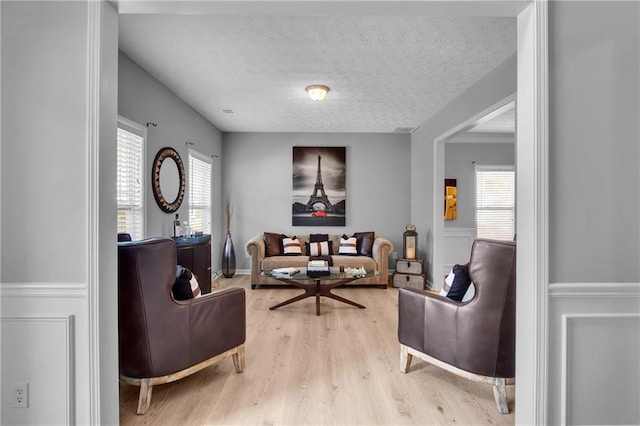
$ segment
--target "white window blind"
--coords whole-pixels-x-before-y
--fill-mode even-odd
[[[211,213],[212,207],[211,203],[212,173],[212,158],[193,150],[189,150],[189,225],[192,231],[201,231],[205,234],[211,234]]]
[[[129,233],[134,241],[144,238],[144,150],[145,132],[142,128],[138,129],[132,124],[128,125],[119,120],[117,134],[117,233]]]
[[[484,166],[476,166],[475,172],[476,176],[476,234],[478,238],[485,238],[501,240],[513,240],[515,231],[515,171],[513,167]]]

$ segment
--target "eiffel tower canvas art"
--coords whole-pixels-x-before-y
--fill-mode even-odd
[[[346,147],[293,147],[293,183],[292,226],[345,226],[346,186]]]

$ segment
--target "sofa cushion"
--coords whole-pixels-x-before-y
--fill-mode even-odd
[[[358,255],[357,248],[357,237],[348,237],[345,235],[343,235],[340,240],[340,242],[338,254],[342,255],[346,255],[353,256]]]
[[[269,257],[265,257],[262,262],[261,267],[261,271],[270,271],[274,269],[280,268],[293,267],[307,267],[309,258],[307,256],[273,256]]]
[[[375,233],[370,231],[371,232],[362,232],[354,233],[353,237],[356,237],[357,241],[357,250],[359,255],[373,257],[373,245],[375,238]]]
[[[372,257],[364,256],[353,256],[335,255],[331,257],[333,261],[333,265],[337,267],[341,266],[348,267],[357,268],[362,266],[368,271],[374,271],[379,269],[376,261]]]
[[[188,269],[178,264],[176,271],[176,275],[174,283],[172,286],[172,295],[175,300],[186,300],[201,296],[201,291],[195,275]]]
[[[300,243],[296,236],[290,238],[285,236],[282,240],[283,248],[283,254],[286,256],[298,256],[302,254]]]
[[[281,234],[276,233],[264,232],[263,238],[265,245],[265,256],[279,256],[283,254],[283,249],[282,238],[285,237]]]

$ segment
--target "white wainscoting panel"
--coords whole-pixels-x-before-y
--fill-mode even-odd
[[[1,370],[2,407],[0,424],[14,425],[27,424],[53,424],[60,425],[89,424],[89,378],[87,311],[87,287],[85,283],[53,283],[0,283],[1,324]],[[29,382],[29,408],[15,408],[10,405],[11,386],[17,382]]]
[[[550,285],[549,338],[549,400],[548,415],[549,424],[573,425],[602,424],[640,424],[640,289],[640,283],[572,283]]]
[[[443,270],[443,276],[447,274],[453,265],[458,264],[464,264],[468,262],[470,256],[472,244],[475,238],[476,232],[475,228],[445,228],[444,233]],[[438,282],[438,278],[434,276],[435,285],[439,287],[434,290],[439,290],[442,284]]]
[[[0,319],[2,330],[2,424],[74,424],[73,396],[74,392],[73,355],[74,339],[73,316],[4,316]],[[12,406],[12,383],[28,382],[28,408],[16,408]]]

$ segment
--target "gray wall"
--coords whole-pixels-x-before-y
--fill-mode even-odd
[[[2,2],[2,80],[12,83],[2,85],[2,240],[2,256],[1,281],[6,282],[82,282],[87,275],[85,243],[87,220],[83,206],[86,205],[86,168],[77,166],[84,164],[87,155],[85,118],[87,93],[86,80],[86,38],[78,35],[79,26],[87,13],[87,5],[80,4],[62,8],[53,4],[41,7],[33,3],[21,4]],[[71,22],[67,27],[58,25],[56,20]],[[50,250],[51,246],[65,247],[65,250]],[[66,146],[62,157],[59,149]],[[38,31],[26,31],[35,27]]]
[[[120,52],[119,56],[118,91],[118,114],[143,126],[148,122],[157,123],[157,127],[148,126],[147,132],[146,167],[145,173],[146,209],[146,237],[173,236],[172,224],[175,214],[164,213],[158,206],[151,190],[151,165],[156,154],[162,147],[174,147],[182,158],[187,177],[189,173],[188,156],[186,142],[194,142],[192,148],[204,154],[220,156],[222,135],[219,130],[124,54]],[[213,178],[212,245],[215,249],[221,237],[219,223],[221,215],[220,207],[221,169],[220,164],[214,156],[213,167]],[[177,211],[183,221],[188,220],[188,186],[182,204]],[[220,267],[214,249],[212,268],[217,271]]]
[[[453,221],[445,221],[445,228],[475,228],[475,165],[515,165],[515,145],[511,143],[493,143],[479,142],[477,143],[445,143],[445,178],[457,178],[457,219]]]
[[[640,130],[638,125],[640,95],[639,46],[639,15],[637,2],[551,2],[549,26],[550,47],[549,52],[549,102],[551,118],[549,131],[550,183],[550,264],[549,277],[551,282],[638,282],[640,278],[640,205],[639,151]]]
[[[411,153],[411,219],[417,227],[420,233],[419,242],[420,246],[419,257],[425,260],[428,279],[432,282],[433,274],[434,252],[443,248],[434,246],[433,234],[434,212],[433,204],[434,196],[434,182],[437,178],[437,187],[440,194],[444,175],[435,177],[434,170],[437,161],[444,161],[444,148],[440,146],[441,152],[438,156],[434,147],[434,140],[516,92],[516,55],[514,54],[467,90],[460,96],[424,123],[412,134]],[[441,268],[441,264],[436,267]]]
[[[0,221],[2,253],[0,259],[2,404],[0,424],[116,424],[118,419],[117,348],[117,293],[115,233],[115,128],[117,112],[117,13],[105,2],[0,2],[1,26],[1,158]],[[29,382],[29,408],[13,408],[10,404],[11,382]]]
[[[639,3],[551,2],[549,11],[550,145],[551,198],[549,203],[551,276],[549,309],[540,320],[549,331],[548,386],[548,424],[559,424],[563,408],[566,423],[638,424],[638,321],[639,239],[638,227],[640,186],[638,142]],[[101,349],[114,345],[100,336],[91,335],[89,316],[97,308],[89,303],[90,286],[87,245],[97,237],[87,234],[88,175],[87,140],[88,33],[88,2],[0,2],[2,57],[1,203],[2,389],[4,395],[7,383],[26,379],[47,398],[20,412],[2,407],[2,424],[19,423],[16,415],[31,416],[31,423],[67,423],[50,413],[60,407],[59,397],[74,403],[76,424],[99,423],[89,414],[98,395],[89,379],[110,355],[101,352],[101,359],[89,359],[91,338],[99,337]],[[250,145],[255,153],[240,144],[227,179],[230,191],[246,182],[287,201],[291,180],[285,181],[286,195],[282,196],[263,180],[265,175],[285,182],[284,171],[270,170],[264,161],[253,170],[238,158],[274,160],[276,166],[290,171],[290,149],[296,136],[314,144],[331,143],[334,137],[373,164],[356,166],[362,169],[379,168],[361,182],[351,182],[360,191],[374,191],[373,199],[404,198],[394,207],[383,206],[385,217],[372,221],[362,212],[347,221],[349,228],[355,219],[398,235],[393,242],[398,243],[410,210],[422,238],[428,239],[428,227],[433,221],[433,139],[515,91],[515,75],[498,73],[495,79],[491,75],[416,131],[410,149],[372,151],[365,144],[366,135],[353,135],[362,143],[350,145],[345,136],[307,135],[256,135]],[[4,319],[8,317],[31,320],[27,330],[43,331],[33,319],[72,315],[71,337],[75,346],[71,356],[72,392],[61,387],[64,381],[50,380],[66,366],[55,362],[41,374],[42,355],[65,346],[56,333],[47,340],[29,341]],[[275,205],[254,189],[244,199],[255,211],[257,203],[248,203],[251,194],[269,208]],[[409,184],[409,164],[411,168],[411,198],[397,192],[397,183]],[[609,193],[619,180],[623,181],[625,197],[615,197]],[[27,153],[34,160],[34,169],[17,167]],[[608,206],[620,198],[624,212],[616,216]],[[110,406],[112,417],[102,422],[109,425],[117,421],[117,407]],[[100,318],[105,310],[116,311],[116,305],[100,302]],[[112,215],[114,206],[106,200],[100,214]],[[100,286],[115,288],[115,281],[101,278]],[[287,142],[278,156],[271,155],[271,148]],[[24,354],[35,354],[33,365],[26,365]],[[365,183],[370,179],[385,191],[377,191]],[[115,97],[113,85],[100,96]],[[259,141],[281,138],[266,148]],[[400,217],[397,224],[387,226],[385,221]],[[113,194],[111,184],[104,180],[107,194]],[[561,383],[565,382],[570,393],[563,396]],[[159,121],[158,117],[145,117],[140,122]],[[233,181],[235,167],[244,174]],[[14,181],[19,172],[27,178],[22,182]],[[47,223],[37,223],[45,210]],[[279,223],[287,232],[288,218]],[[257,226],[244,234],[263,231]],[[233,152],[225,150],[225,156],[231,161]],[[100,379],[116,375],[103,373]]]
[[[640,351],[640,175],[640,2],[549,2],[549,228],[549,371],[548,420],[550,424],[640,424],[640,366],[638,362]]]
[[[329,233],[348,233],[371,230],[393,241],[396,251],[402,252],[401,243],[402,235],[409,220],[410,152],[410,138],[408,134],[339,134],[281,133],[233,133],[223,135],[223,171],[224,193],[230,193],[233,203],[232,237],[234,241],[239,269],[248,269],[250,265],[245,255],[244,245],[253,236],[268,231],[290,234]],[[292,146],[345,146],[347,159],[347,214],[345,227],[295,227],[291,226]]]

